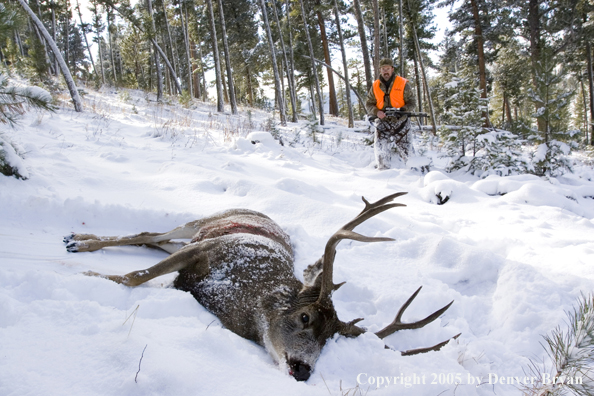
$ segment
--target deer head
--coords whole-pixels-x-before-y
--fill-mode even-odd
[[[300,285],[301,289],[283,286],[267,297],[263,303],[266,327],[264,343],[272,355],[280,362],[286,362],[290,373],[299,381],[304,381],[309,378],[326,340],[338,334],[349,337],[356,337],[365,332],[365,329],[356,325],[362,318],[346,322],[341,321],[338,317],[331,298],[334,291],[345,283],[334,284],[332,279],[333,269],[337,246],[342,239],[349,239],[364,242],[394,241],[390,238],[364,236],[352,231],[355,227],[372,217],[391,208],[406,205],[392,202],[396,198],[407,193],[400,192],[386,197],[372,204],[363,198],[365,205],[363,211],[329,238],[322,258],[306,270],[306,281],[310,279],[310,284]],[[420,328],[436,319],[448,309],[452,302],[421,321],[410,323],[401,323],[401,316],[419,292],[420,287],[402,307],[392,323],[376,333],[382,339],[399,330]],[[403,352],[403,355],[437,350],[446,344],[449,340],[432,347]]]

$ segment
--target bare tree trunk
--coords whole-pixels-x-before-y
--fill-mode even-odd
[[[205,78],[204,67],[202,62],[201,60],[200,75],[201,73],[202,85],[203,89],[202,90],[202,101],[206,101],[207,97],[206,81]],[[200,42],[198,45],[199,53],[199,58],[200,60],[204,59],[202,51],[202,47]]]
[[[50,3],[50,7],[52,12],[52,36],[55,44],[57,41],[57,35],[56,37],[57,31],[55,13],[55,4],[52,0]],[[56,77],[58,74],[59,67],[58,62],[56,56],[54,56],[54,66],[56,73]],[[39,16],[41,20],[41,12],[40,7],[38,2],[38,4]]]
[[[379,14],[379,9],[378,0],[372,0],[373,13],[374,21],[374,76],[379,76],[380,48],[380,37]]]
[[[387,31],[386,20],[385,9],[381,7],[382,25],[382,33],[384,46],[383,51],[383,56],[391,59],[391,56],[389,52],[388,38]]]
[[[86,30],[84,27],[85,24],[83,23],[81,10],[80,9],[79,1],[77,0],[76,1],[76,9],[78,13],[79,17],[80,23],[81,28],[85,42],[87,51],[93,68],[93,72],[96,76],[97,72],[94,60],[90,48],[86,34]]]
[[[277,66],[277,63],[274,45],[271,31],[267,15],[265,0],[260,0],[260,6],[267,36],[268,40],[269,48],[271,55],[271,61],[273,69],[275,84],[275,90],[276,96],[278,100],[277,102],[279,109],[281,125],[286,126],[286,116],[283,101],[283,95],[281,90],[280,77]]]
[[[361,48],[364,65],[366,81],[366,88],[368,92],[370,90],[374,80],[373,76],[371,72],[371,67],[370,63],[369,54],[365,29],[365,25],[363,19],[359,0],[353,0],[354,7],[353,8],[357,23],[360,41],[361,43]]]
[[[399,53],[400,69],[399,71],[401,76],[405,78],[406,72],[405,74],[404,65],[404,52],[403,45],[404,47],[403,38],[403,13],[402,0],[399,0]]]
[[[112,12],[108,11],[107,15],[108,29],[108,37],[110,49],[110,59],[111,63],[112,71],[114,86],[118,87],[118,84],[114,56],[114,46],[112,40],[111,28],[111,24]]]
[[[421,69],[423,76],[423,82],[427,93],[427,97],[430,111],[432,124],[433,128],[433,134],[435,135],[437,134],[437,130],[434,109],[433,105],[429,86],[427,80],[427,76],[425,70],[421,52],[420,49],[418,38],[414,24],[411,23],[416,50],[418,56]]]
[[[506,112],[506,116],[508,120],[508,123],[511,124],[513,120],[512,117],[511,113],[511,109],[509,101],[509,98],[506,94],[505,100]]]
[[[231,106],[232,114],[236,114],[238,113],[235,93],[235,89],[233,79],[230,56],[226,30],[225,20],[222,0],[218,0],[221,28],[223,36],[223,40],[225,59],[226,69],[228,81],[229,98]]]
[[[249,66],[250,65],[246,62],[245,66],[247,82],[248,98],[249,104],[252,108],[254,104],[253,90],[251,80],[251,72]]]
[[[292,122],[297,122],[297,115],[296,98],[295,91],[291,74],[292,74],[291,68],[287,57],[287,53],[285,48],[283,35],[277,12],[276,5],[276,0],[272,5],[273,10],[276,24],[277,25],[283,58],[284,65],[287,76],[287,81],[289,89],[290,95],[292,114]],[[284,87],[283,90],[284,93]]]
[[[485,99],[488,97],[487,94],[486,71],[484,49],[484,40],[479,12],[478,3],[476,3],[480,0],[470,0],[473,12],[473,16],[475,25],[475,34],[477,42],[477,49],[479,73],[479,86],[481,90],[481,98]],[[485,126],[488,127],[490,126],[490,122],[487,111],[483,111],[483,116],[485,119]]]
[[[335,16],[336,23],[342,55],[344,72],[345,81],[345,85],[346,99],[348,111],[348,127],[353,129],[354,125],[353,110],[352,108],[350,86],[348,70],[348,64],[343,40],[341,27],[339,10],[337,0],[334,0]]]
[[[323,16],[319,8],[316,11],[322,44],[324,55],[325,62],[329,65],[331,65],[331,60],[327,34],[326,35],[325,22]],[[328,85],[329,95],[329,113],[335,116],[338,116],[338,105],[335,86],[333,76],[331,71],[327,70]]]
[[[175,47],[174,47],[169,23],[165,4],[165,0],[161,0],[161,3],[164,15],[164,19],[166,27],[168,40],[171,53],[171,59],[172,65],[177,75],[179,72],[176,61]]]
[[[161,66],[159,61],[159,57],[157,48],[158,46],[155,39],[151,38],[154,48],[154,58],[156,70],[157,78],[157,101],[161,101],[163,96],[163,80]],[[147,7],[151,23],[153,33],[156,33],[156,28],[153,16],[152,0],[147,0]]]
[[[586,51],[588,74],[589,89],[590,99],[590,126],[591,130],[590,141],[590,145],[594,146],[594,80],[593,76],[594,72],[593,70],[592,53],[590,42],[586,40]]]
[[[188,70],[188,78],[187,82],[188,90],[190,94],[190,97],[193,97],[192,69],[190,56],[189,43],[189,36],[188,31],[187,18],[184,18],[184,2],[181,0],[179,9],[180,13],[180,18],[182,26],[182,30],[184,39],[184,46],[186,54],[186,58]]]
[[[532,68],[532,76],[534,88],[537,89],[538,85],[536,73],[541,56],[541,31],[539,7],[541,0],[528,0],[528,23],[530,34],[530,48]],[[545,132],[546,125],[541,118],[537,118],[538,131]]]
[[[65,14],[64,17],[64,33],[65,55],[65,60],[68,67],[70,63],[70,57],[69,36],[69,14]]]
[[[317,73],[315,62],[315,58],[312,44],[309,32],[303,0],[299,0],[301,8],[304,27],[305,32],[309,51],[311,59],[311,64],[314,81],[318,97],[320,117],[320,125],[324,125],[324,117],[323,98],[321,94],[320,86]]]
[[[98,5],[96,1],[92,1],[91,3],[93,6],[93,23],[96,30],[95,33],[98,46],[99,54],[98,66],[100,67],[101,71],[101,80],[103,85],[105,85],[105,76],[103,64],[103,55],[101,39],[100,31],[99,30],[101,21],[100,18],[101,18],[98,12]]]
[[[83,108],[81,100],[77,89],[71,74],[59,51],[58,47],[51,37],[49,33],[40,20],[34,13],[24,0],[18,0],[21,5],[36,25],[41,33],[42,33],[57,59],[61,70],[67,85],[74,105],[75,111],[82,112]]]
[[[309,88],[311,100],[311,106],[309,106],[312,112],[314,119],[317,118],[315,107],[316,98],[314,92],[313,84],[310,84]]]
[[[215,73],[217,92],[217,112],[224,112],[224,94],[221,81],[221,71],[217,39],[214,13],[212,4],[212,0],[206,0],[209,16],[211,28],[211,36],[212,40],[213,56],[215,64]]]
[[[197,63],[196,46],[197,45],[193,42],[190,43],[191,49],[191,54],[193,62],[192,63],[192,70],[194,86],[194,97],[198,99],[201,97],[201,92],[199,74],[198,76],[196,72],[198,71]]]
[[[294,99],[297,105],[297,99],[295,79],[294,77],[295,71],[294,55],[293,50],[293,46],[292,29],[290,21],[290,5],[289,0],[286,0],[286,8],[285,15],[287,26],[289,41],[289,77],[291,81],[291,85],[293,88],[293,93]],[[293,122],[297,122],[298,118],[296,111],[295,110],[293,118]]]

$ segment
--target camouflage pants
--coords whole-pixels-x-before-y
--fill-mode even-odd
[[[392,157],[396,157],[405,161],[413,151],[410,121],[407,117],[398,118],[386,117],[387,118],[375,120],[375,131],[374,150],[377,168],[380,169],[390,169]]]

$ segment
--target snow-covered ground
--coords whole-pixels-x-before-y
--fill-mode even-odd
[[[139,91],[126,94],[90,92],[85,98],[86,112],[29,113],[15,130],[5,133],[25,151],[26,181],[0,176],[0,395],[355,395],[518,395],[518,385],[502,384],[500,377],[524,377],[529,363],[547,361],[540,337],[560,325],[580,294],[594,290],[594,170],[578,164],[574,173],[550,181],[528,176],[478,178],[444,173],[436,156],[432,171],[425,175],[405,167],[379,172],[373,168],[373,149],[360,143],[365,134],[347,130],[343,121],[330,118],[320,146],[305,135],[305,122],[282,129],[284,147],[261,130],[269,114],[242,109],[240,117],[215,114],[213,106],[201,105],[193,110],[147,102]],[[309,381],[296,383],[261,347],[228,331],[189,294],[171,288],[175,273],[133,288],[80,274],[88,269],[106,274],[121,274],[151,266],[167,254],[142,247],[107,248],[93,253],[67,253],[61,238],[73,231],[113,236],[148,231],[166,231],[184,223],[228,208],[250,208],[269,215],[290,235],[296,252],[295,269],[297,276],[321,255],[327,238],[362,209],[361,195],[372,201],[401,190],[409,193],[397,200],[408,205],[381,214],[356,229],[364,235],[394,237],[395,242],[371,244],[345,241],[338,246],[334,282],[348,281],[333,297],[340,319],[347,321],[361,316],[370,332],[353,340],[336,336],[327,343]],[[440,319],[423,329],[398,332],[381,341],[373,333],[392,321],[397,309],[420,285],[424,288],[404,316],[405,321],[418,320],[454,299],[454,304]],[[438,352],[402,358],[397,351],[432,345],[459,333],[463,334]],[[450,197],[445,205],[437,205],[437,194]]]

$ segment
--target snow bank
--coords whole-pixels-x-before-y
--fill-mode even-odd
[[[134,90],[126,101],[111,91],[86,95],[87,113],[77,114],[62,109],[39,123],[31,121],[9,137],[27,150],[28,181],[0,176],[0,340],[0,394],[30,395],[145,395],[149,394],[288,395],[368,394],[387,395],[517,395],[516,385],[488,384],[493,377],[523,376],[528,362],[548,359],[540,344],[542,335],[559,325],[579,294],[594,289],[594,185],[591,168],[549,180],[528,176],[478,178],[462,174],[446,174],[436,152],[427,152],[422,160],[411,159],[410,164],[431,163],[434,170],[424,175],[410,166],[378,173],[372,166],[373,149],[360,143],[365,134],[348,130],[331,117],[319,144],[303,140],[282,146],[270,134],[255,127],[240,129],[241,119],[213,116],[213,106],[202,104],[191,110],[148,103]],[[347,321],[360,317],[369,332],[353,340],[337,336],[328,341],[309,381],[300,384],[278,367],[264,349],[228,331],[188,294],[170,287],[176,274],[165,275],[133,289],[80,273],[91,270],[106,274],[122,274],[148,267],[167,257],[167,253],[136,246],[107,248],[93,253],[67,253],[61,238],[71,232],[116,235],[169,230],[188,221],[234,207],[252,208],[270,216],[290,235],[295,252],[296,276],[322,255],[327,238],[363,209],[362,195],[372,202],[397,191],[409,191],[397,201],[408,205],[384,212],[355,229],[363,235],[392,237],[395,241],[371,244],[343,240],[338,247],[333,281],[348,283],[332,296],[340,319]],[[453,300],[454,304],[444,315],[423,329],[398,332],[380,341],[373,333],[392,321],[399,307],[421,285],[423,289],[403,315],[403,321],[418,321]],[[440,351],[404,358],[398,351],[435,344],[459,333],[463,334]],[[253,111],[253,125],[261,125],[269,115]],[[284,136],[295,137],[296,126],[280,128]]]

